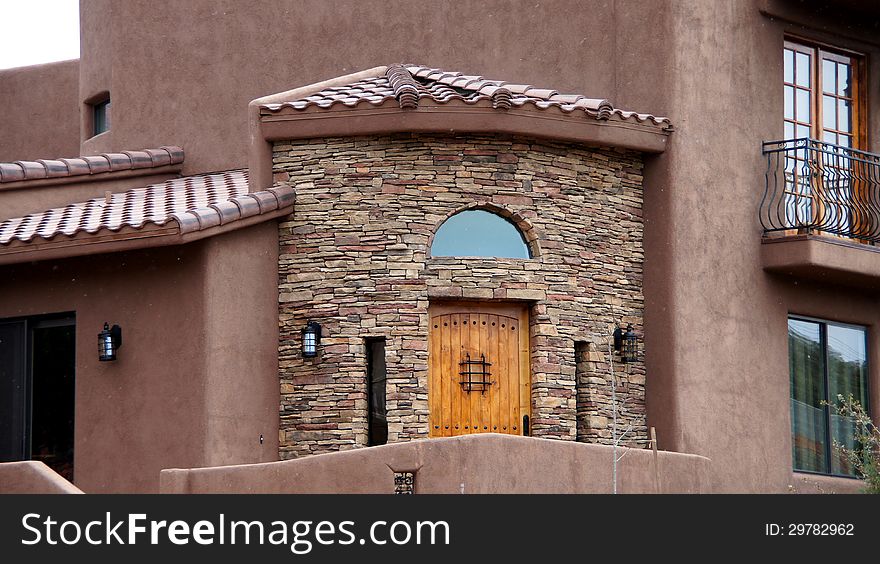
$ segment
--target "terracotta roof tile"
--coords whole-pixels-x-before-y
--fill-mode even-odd
[[[247,195],[237,197],[230,200],[238,206],[241,218],[245,218],[261,214],[261,209],[258,200],[248,193]]]
[[[13,163],[0,163],[0,181],[7,182],[23,180],[25,177],[25,173],[23,168],[17,164]]]
[[[149,226],[164,226],[172,222],[176,223],[181,234],[201,230],[282,209],[293,204],[293,188],[288,186],[275,187],[257,193],[248,193],[247,170],[228,171],[173,179],[165,182],[72,204],[0,222],[0,251],[4,246],[52,239],[59,236],[70,236],[120,230],[124,228],[139,230]],[[131,159],[143,159],[143,155],[132,155]]]
[[[74,176],[86,174],[90,174],[91,170],[88,163],[85,159],[77,158],[64,158],[60,159],[67,167],[69,176]]]
[[[110,171],[110,164],[107,158],[103,156],[88,156],[83,158],[89,166],[90,172],[92,174]]]
[[[567,113],[580,112],[598,120],[616,120],[648,124],[666,130],[673,129],[669,119],[614,108],[608,100],[572,94],[560,94],[555,90],[512,83],[412,64],[395,64],[387,67],[384,76],[363,79],[344,86],[331,87],[297,100],[264,104],[260,107],[266,113],[274,113],[289,109],[300,111],[315,109],[325,110],[338,106],[355,107],[361,104],[377,106],[396,101],[401,109],[416,109],[423,100],[438,104],[455,103],[473,105],[484,104],[498,110],[530,106],[543,110],[555,108]]]
[[[0,163],[0,184],[25,180],[53,178],[95,174],[112,171],[152,168],[182,163],[184,159],[183,148],[172,146],[164,146],[156,149],[147,149],[139,151],[124,151],[120,153],[106,153],[101,155],[72,158],[63,158],[55,160],[39,159],[35,161],[18,161],[11,163]]]

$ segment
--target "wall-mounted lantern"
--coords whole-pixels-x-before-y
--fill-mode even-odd
[[[638,348],[637,337],[631,324],[628,324],[625,332],[618,325],[613,334],[614,348],[621,356],[623,362],[636,362],[638,355]]]
[[[302,330],[302,357],[309,358],[317,356],[317,348],[320,343],[321,337],[321,326],[317,323],[313,321],[309,321],[306,326]]]
[[[122,346],[122,332],[119,325],[113,325],[111,329],[108,323],[105,323],[102,331],[98,334],[99,360],[103,362],[116,360],[116,356],[117,350]]]

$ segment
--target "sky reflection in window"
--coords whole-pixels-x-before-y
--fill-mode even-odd
[[[493,213],[483,210],[468,210],[456,214],[443,223],[437,231],[431,249],[431,256],[501,257],[506,258],[530,258],[529,250],[521,233],[513,223]]]

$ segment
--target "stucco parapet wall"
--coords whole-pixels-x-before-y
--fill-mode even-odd
[[[612,446],[486,433],[459,437],[428,439],[318,455],[299,459],[257,464],[204,468],[162,470],[160,478],[160,493],[394,493],[394,472],[415,472],[415,493],[612,493]],[[618,492],[625,493],[709,493],[710,460],[701,456],[660,451],[655,458],[651,450],[619,448],[616,455],[626,454],[618,464]]]
[[[209,237],[287,215],[292,212],[295,198],[293,187],[283,184],[255,193],[247,193],[247,171],[236,170],[174,179],[165,182],[51,209],[0,222],[0,264],[7,264],[181,244]]]
[[[870,289],[880,289],[880,248],[835,237],[805,234],[784,237],[766,238],[762,239],[761,256],[763,269],[768,272],[821,282]]]
[[[59,475],[42,462],[38,461],[21,461],[15,462],[0,463],[0,494],[82,494],[82,491]]]
[[[174,146],[164,146],[157,148],[70,158],[48,159],[40,159],[33,161],[18,161],[10,163],[0,163],[0,193],[6,190],[89,181],[108,180],[136,176],[176,173],[181,170],[184,160],[184,152],[182,148]]]

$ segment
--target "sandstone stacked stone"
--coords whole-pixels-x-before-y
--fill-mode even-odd
[[[639,333],[642,325],[642,160],[637,152],[504,137],[404,135],[276,142],[273,157],[276,182],[294,185],[297,195],[295,213],[280,224],[279,286],[281,417],[281,458],[360,447],[367,445],[367,402],[365,337],[386,337],[388,431],[390,443],[428,437],[428,306],[435,299],[529,302],[532,388],[532,436],[606,443],[611,441],[611,367],[607,348],[614,325],[632,323]],[[533,259],[429,257],[431,239],[438,226],[451,215],[472,206],[489,209],[507,217],[526,235]],[[620,431],[631,426],[627,445],[646,443],[644,365],[639,362],[624,365],[615,357]],[[319,357],[304,360],[300,353],[300,330],[310,318],[324,327]]]

